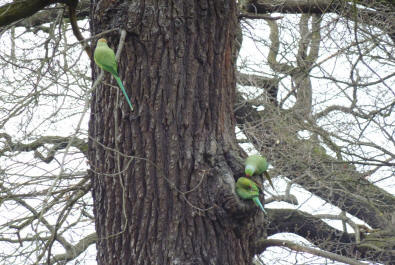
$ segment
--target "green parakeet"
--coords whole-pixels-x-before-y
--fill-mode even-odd
[[[271,180],[271,176],[267,173],[268,165],[268,164],[265,157],[258,155],[251,155],[246,159],[245,164],[245,174],[248,178],[254,175],[260,175],[263,173],[266,178],[274,190],[274,186]]]
[[[107,43],[106,39],[102,38],[98,40],[96,48],[94,52],[94,60],[97,65],[102,69],[112,74],[122,91],[132,111],[133,111],[133,107],[127,94],[120,78],[118,75],[117,68],[117,64],[114,51],[107,45]]]
[[[257,206],[266,214],[267,214],[264,208],[259,199],[259,189],[256,183],[253,181],[249,179],[244,177],[241,177],[237,180],[236,185],[236,192],[240,198],[245,199],[252,199]]]

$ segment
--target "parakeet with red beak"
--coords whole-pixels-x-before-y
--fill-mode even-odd
[[[98,40],[96,48],[94,52],[94,60],[97,65],[102,69],[112,74],[122,91],[129,105],[131,110],[133,111],[133,107],[128,96],[120,78],[118,74],[117,68],[117,64],[115,54],[113,50],[107,45],[107,43],[106,39],[102,38]]]
[[[245,199],[249,199],[253,200],[256,205],[266,214],[267,214],[262,204],[259,199],[259,189],[256,183],[253,181],[249,179],[244,177],[241,177],[237,180],[236,185],[236,192],[240,198]]]
[[[270,185],[274,188],[270,175],[267,173],[268,165],[266,158],[262,156],[258,155],[251,155],[246,159],[245,164],[245,174],[247,177],[251,177],[251,176],[264,174],[265,178],[269,181]]]

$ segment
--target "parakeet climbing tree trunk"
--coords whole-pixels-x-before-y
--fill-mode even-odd
[[[93,189],[94,209],[98,239],[98,265],[144,264],[250,264],[253,254],[253,230],[243,223],[261,217],[254,206],[244,208],[243,218],[236,218],[240,211],[234,190],[235,175],[243,173],[243,165],[237,162],[238,147],[235,143],[233,105],[235,98],[235,79],[234,44],[237,30],[236,1],[198,0],[170,1],[128,1],[92,0],[91,27],[92,35],[113,29],[125,29],[127,34],[118,66],[119,75],[134,106],[134,112],[130,111],[115,83],[108,73],[93,93],[89,131],[89,156]],[[117,50],[120,34],[115,30],[105,35],[109,46]],[[96,66],[93,70],[94,79],[98,77],[99,70]]]

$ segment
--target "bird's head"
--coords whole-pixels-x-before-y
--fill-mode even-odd
[[[253,176],[255,171],[255,167],[251,165],[247,165],[245,168],[245,174],[248,178],[249,177]]]
[[[98,43],[107,43],[107,40],[103,38],[100,38],[98,41]]]

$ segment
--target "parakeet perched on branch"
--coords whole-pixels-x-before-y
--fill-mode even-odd
[[[128,96],[120,78],[118,75],[117,68],[117,64],[114,51],[107,45],[107,43],[106,39],[102,38],[98,40],[96,48],[94,52],[94,60],[97,65],[102,69],[112,74],[122,91],[132,111],[133,111],[133,107]]]
[[[240,198],[245,199],[252,199],[257,206],[266,214],[267,214],[264,208],[259,199],[259,189],[256,183],[253,181],[249,179],[244,177],[241,177],[237,180],[236,185],[236,192]]]
[[[268,164],[265,157],[258,155],[251,155],[246,159],[245,164],[245,175],[249,177],[253,176],[254,175],[259,175],[264,174],[267,179],[274,190],[274,186],[270,176],[267,172],[268,166]]]

